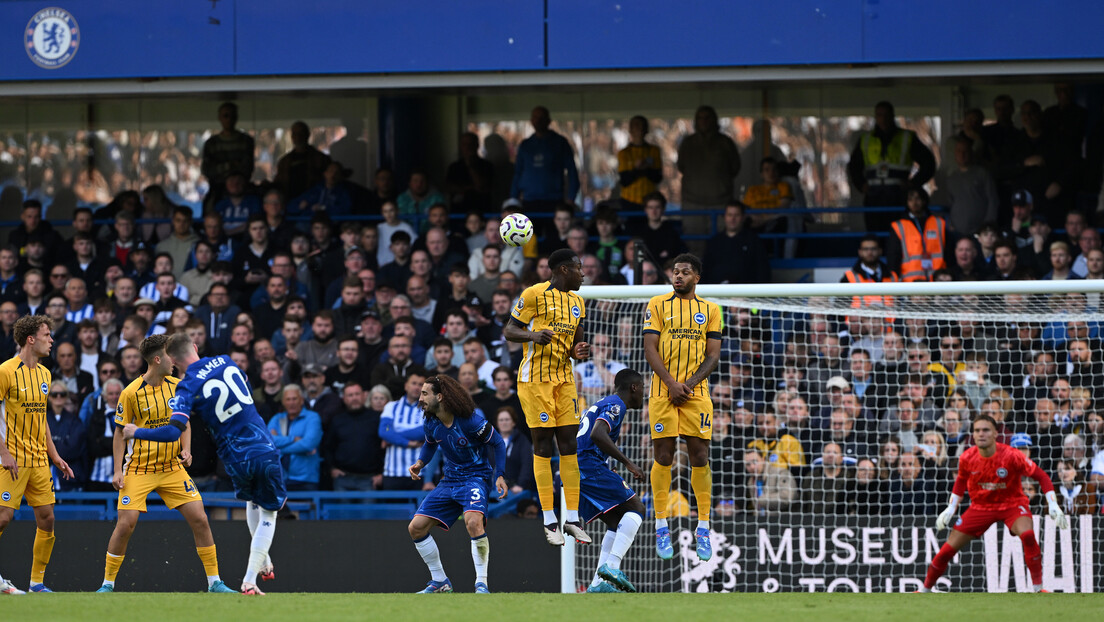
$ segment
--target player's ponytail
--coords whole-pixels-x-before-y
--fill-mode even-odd
[[[427,378],[425,382],[432,386],[434,394],[439,395],[440,408],[459,418],[469,418],[477,407],[467,390],[457,381],[446,375],[435,375]]]

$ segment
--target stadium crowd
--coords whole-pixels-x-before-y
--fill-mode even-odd
[[[682,233],[710,233],[706,218],[670,218],[658,185],[666,171],[643,116],[629,121],[630,143],[618,154],[617,199],[601,202],[587,220],[570,201],[580,191],[572,144],[551,128],[551,113],[540,105],[532,111],[533,135],[521,142],[508,172],[480,156],[479,136],[463,134],[458,158],[439,181],[416,169],[402,189],[388,168],[376,170],[371,188],[351,182],[347,166],[311,145],[311,129],[299,121],[290,128],[293,148],[276,161],[257,161],[255,138],[238,130],[236,105],[219,107],[220,130],[204,143],[196,196],[205,196],[200,221],[189,207],[174,205],[160,184],[114,194],[74,184],[83,206],[74,208],[69,238],[44,220],[41,199],[8,185],[0,203],[18,202],[20,221],[0,250],[0,356],[14,356],[13,323],[23,314],[44,314],[53,319],[55,342],[51,358],[50,425],[58,450],[79,475],[58,489],[112,491],[111,440],[120,391],[144,371],[137,346],[146,335],[187,331],[206,355],[227,352],[248,375],[257,406],[282,452],[289,490],[398,490],[433,486],[407,476],[423,438],[418,394],[425,377],[443,373],[459,380],[508,444],[507,480],[513,492],[533,491],[532,446],[514,387],[521,346],[502,337],[512,306],[523,288],[549,279],[548,254],[568,247],[580,257],[586,284],[662,283],[671,259],[687,249]],[[724,358],[710,385],[716,410],[712,445],[717,512],[933,513],[949,486],[974,413],[987,412],[1004,425],[1002,440],[1022,449],[1058,479],[1070,513],[1096,512],[1104,479],[1104,420],[1094,407],[1104,399],[1104,356],[1096,323],[1034,324],[881,320],[842,314],[786,314],[726,308]],[[1022,130],[1012,125],[1012,98],[996,98],[996,124],[972,109],[955,141],[955,165],[944,174],[915,133],[897,127],[888,101],[875,107],[875,129],[857,142],[847,174],[870,205],[905,207],[903,219],[867,220],[870,231],[891,231],[886,249],[873,234],[860,242],[859,258],[844,281],[1104,278],[1104,250],[1078,197],[1099,190],[1104,133],[1086,134],[1086,115],[1060,84],[1057,105],[1044,111],[1032,100],[1021,104]],[[720,227],[702,246],[703,283],[770,282],[771,270],[761,231],[801,231],[803,217],[758,215],[755,210],[805,205],[794,164],[772,156],[757,162],[761,179],[738,197],[733,180],[741,169],[741,154],[709,106],[702,106],[677,152],[682,207],[718,214]],[[575,368],[580,396],[590,404],[612,391],[612,377],[629,363],[644,367],[636,315],[597,305],[585,328],[593,357]],[[193,478],[200,490],[229,490],[210,439],[199,425],[193,432]],[[507,248],[498,235],[500,216],[520,212],[551,214],[529,245]],[[934,176],[946,217],[929,212],[925,186]],[[672,493],[673,516],[690,514],[687,498]],[[509,174],[509,199],[496,206],[495,191]],[[1062,303],[1079,310],[1099,302],[1071,296]],[[641,423],[628,426],[627,440],[647,437]],[[688,478],[684,452],[677,477]],[[885,305],[863,298],[855,306]],[[626,209],[646,215],[625,219]]]

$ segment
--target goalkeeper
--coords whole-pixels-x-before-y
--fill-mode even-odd
[[[995,421],[987,415],[980,415],[973,421],[972,432],[975,445],[960,456],[958,473],[948,507],[937,517],[936,526],[939,531],[950,525],[964,492],[969,492],[971,505],[955,523],[947,540],[929,566],[922,591],[930,592],[938,579],[945,572],[950,561],[962,547],[981,535],[994,523],[1003,522],[1021,541],[1035,592],[1042,592],[1042,555],[1034,531],[1028,500],[1021,488],[1021,477],[1029,477],[1038,481],[1048,500],[1050,517],[1063,529],[1068,529],[1068,520],[1057,503],[1052,481],[1042,469],[1016,449],[996,442],[997,428]]]

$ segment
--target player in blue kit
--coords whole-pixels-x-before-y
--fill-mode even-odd
[[[621,452],[616,445],[627,410],[643,407],[643,376],[632,369],[623,369],[616,374],[614,381],[615,394],[601,399],[586,411],[580,422],[577,443],[577,452],[581,477],[580,482],[581,496],[579,510],[581,518],[587,522],[600,518],[607,526],[595,575],[587,592],[636,592],[635,588],[620,568],[621,562],[634,540],[643,520],[645,508],[628,483],[609,466],[608,461],[611,457],[622,463],[638,482],[645,479],[644,472]]]
[[[151,429],[144,429],[128,424],[124,429],[124,437],[163,442],[175,441],[187,425],[192,413],[197,413],[210,432],[216,444],[217,453],[233,483],[238,498],[247,501],[247,521],[252,537],[250,557],[240,593],[250,595],[264,595],[256,585],[258,574],[273,576],[268,553],[274,534],[277,511],[283,507],[287,497],[280,461],[280,454],[255,407],[251,389],[242,371],[225,355],[200,359],[193,340],[186,333],[175,333],[166,343],[165,352],[178,371],[183,370],[184,376],[177,386],[175,395],[168,403],[173,413],[169,424]]]
[[[437,545],[429,532],[437,521],[446,532],[461,514],[471,540],[471,549],[476,572],[475,593],[489,593],[487,578],[489,559],[489,543],[485,530],[487,504],[492,480],[501,500],[508,490],[503,476],[506,458],[505,443],[495,428],[475,411],[476,407],[467,390],[455,380],[445,375],[436,375],[426,379],[422,386],[419,405],[423,409],[425,442],[417,460],[408,470],[414,480],[421,480],[421,471],[440,447],[444,454],[443,477],[435,489],[425,498],[407,528],[418,551],[431,572],[431,580],[421,593],[452,592],[452,585],[444,571]]]

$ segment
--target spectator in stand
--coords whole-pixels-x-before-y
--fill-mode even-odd
[[[257,215],[249,219],[247,230],[248,234],[246,243],[242,244],[235,252],[231,265],[235,279],[235,288],[241,291],[247,301],[256,288],[263,285],[267,279],[269,266],[275,250],[271,245],[268,237],[269,230],[262,215]]]
[[[538,213],[551,211],[556,206],[565,202],[574,202],[580,188],[580,183],[572,146],[567,139],[550,129],[551,117],[547,107],[537,106],[532,111],[530,120],[535,133],[518,144],[513,181],[509,196],[522,200],[526,212]]]
[[[274,185],[282,191],[285,197],[298,197],[316,185],[323,182],[325,170],[331,162],[330,157],[309,144],[310,136],[310,127],[302,121],[297,121],[290,127],[290,135],[293,146],[291,150],[279,159],[277,172],[273,181]]]
[[[85,282],[80,278],[74,277],[67,280],[64,287],[64,296],[67,302],[66,313],[66,320],[74,323],[78,323],[86,319],[91,319],[94,314],[94,309],[92,305],[88,300],[88,291]]]
[[[1050,222],[1062,222],[1073,203],[1076,193],[1076,173],[1080,162],[1081,138],[1077,139],[1077,149],[1067,151],[1063,149],[1059,137],[1044,126],[1041,106],[1035,100],[1025,100],[1020,107],[1021,128],[1018,132],[1011,147],[1004,153],[1005,159],[998,163],[998,171],[1013,182],[1016,186],[1031,191],[1035,200],[1035,209]]]
[[[46,297],[45,313],[51,320],[53,329],[54,343],[52,354],[56,354],[56,347],[61,343],[76,343],[76,324],[67,319],[67,308],[69,304],[64,294],[54,292]]]
[[[756,451],[771,464],[797,471],[806,465],[804,449],[796,438],[781,427],[778,416],[773,412],[768,411],[757,415],[757,438],[748,444],[748,448]]]
[[[112,377],[104,381],[102,390],[99,394],[94,393],[87,398],[81,410],[81,418],[85,425],[88,456],[90,463],[89,480],[85,490],[92,492],[110,492],[115,490],[111,482],[114,472],[113,446],[114,438],[114,419],[124,384],[117,378]],[[105,363],[104,369],[112,363]]]
[[[191,208],[183,206],[176,206],[172,213],[172,230],[171,234],[158,243],[155,250],[157,254],[167,253],[173,258],[173,274],[178,279],[183,275],[185,267],[195,245],[200,239],[193,228],[192,223],[192,213]]]
[[[476,331],[475,335],[488,349],[490,358],[496,362],[503,365],[512,366],[513,357],[520,355],[521,345],[506,340],[503,335],[503,331],[509,320],[513,301],[515,296],[500,288],[492,294],[491,315]],[[480,314],[479,319],[484,319]]]
[[[850,469],[844,462],[844,457],[839,445],[829,442],[824,447],[821,456],[814,460],[811,474],[803,481],[804,487],[803,501],[805,514],[834,515],[838,516],[847,514],[847,506],[854,494],[855,479]]]
[[[497,247],[489,245],[482,248],[482,269],[477,277],[471,281],[468,287],[472,292],[482,300],[489,300],[499,285],[499,278],[501,274],[501,250]]]
[[[1079,435],[1075,433],[1068,433],[1063,437],[1062,444],[1062,459],[1071,463],[1078,471],[1083,472],[1088,471],[1091,467],[1091,461],[1092,457],[1088,454],[1088,449],[1085,440]]]
[[[488,246],[499,250],[501,259],[499,263],[501,272],[509,271],[519,275],[523,270],[526,261],[525,254],[525,247],[513,247],[507,246],[503,243],[499,234],[500,219],[492,218],[487,220],[484,230],[484,238],[478,249],[471,252],[468,258],[469,272],[473,279],[478,278],[484,271],[483,252]],[[565,210],[557,209],[554,223],[557,229],[565,222],[565,215],[571,210],[571,206],[565,206]],[[566,248],[566,238],[567,232],[565,231],[561,240],[562,244],[557,244],[556,248]],[[570,219],[566,218],[567,229],[570,229]]]
[[[63,343],[58,346],[56,353],[56,366],[52,371],[55,384],[61,382],[72,398],[72,402],[76,404],[83,404],[84,399],[98,388],[98,375],[94,373],[89,373],[78,366],[77,350],[73,344]]]
[[[579,388],[579,395],[589,404],[594,404],[613,392],[613,381],[616,374],[627,367],[623,362],[612,359],[612,338],[607,334],[601,332],[593,334],[590,340],[591,346],[591,355],[589,359],[577,365],[575,369],[576,384]]]
[[[335,364],[337,359],[336,355],[337,345],[334,331],[335,327],[332,310],[321,310],[314,318],[311,324],[312,337],[299,343],[295,350],[297,361],[302,365],[316,364],[323,370]]]
[[[340,162],[330,161],[323,171],[322,182],[314,185],[299,197],[291,201],[299,213],[325,212],[332,218],[339,218],[350,214],[352,210],[352,199],[348,188],[344,182],[344,170]]]
[[[1088,515],[1095,514],[1098,506],[1097,491],[1097,486],[1090,481],[1086,481],[1082,471],[1070,460],[1060,460],[1057,464],[1057,479],[1055,483],[1055,490],[1059,496],[1060,504],[1067,515]]]
[[[631,118],[629,124],[629,144],[618,153],[618,172],[621,189],[620,196],[621,208],[625,210],[642,210],[644,202],[644,197],[655,191],[662,180],[662,172],[663,164],[658,147],[647,142],[648,122],[646,118],[638,115]]]
[[[847,168],[849,178],[853,187],[863,194],[863,205],[869,207],[895,207],[904,206],[908,198],[907,191],[922,188],[935,174],[935,158],[930,149],[922,143],[915,132],[897,127],[894,108],[889,101],[881,101],[875,107],[875,127],[862,135],[852,151]],[[864,215],[867,232],[889,231],[892,220],[892,213],[869,213]],[[914,163],[917,167],[916,174],[912,174]],[[892,260],[889,267],[895,267]]]
[[[230,303],[230,287],[224,284],[216,283],[210,287],[207,297],[207,304],[199,306],[196,310],[196,318],[203,322],[204,326],[207,330],[208,340],[213,352],[225,352],[229,346],[230,330],[237,315],[241,313],[241,309]]]
[[[394,173],[390,168],[384,167],[379,167],[375,173],[373,179],[373,185],[370,192],[366,213],[378,214],[383,204],[390,202],[394,202],[397,198],[396,184],[394,178]]]
[[[379,434],[381,412],[370,408],[367,403],[368,396],[360,382],[350,381],[345,387],[343,397],[344,409],[334,417],[323,438],[322,446],[325,463],[329,466],[335,491],[364,491],[377,489],[382,485],[384,456],[383,442]]]
[[[54,486],[58,491],[78,491],[82,489],[87,478],[87,438],[84,425],[78,416],[74,413],[72,395],[65,384],[55,380],[49,387],[46,416],[49,432],[57,452],[73,469],[73,478],[64,480],[55,468],[51,469]]]
[[[45,278],[41,270],[32,268],[23,273],[22,294],[18,303],[20,315],[40,315],[44,313],[46,287]]]
[[[425,170],[416,167],[411,173],[407,190],[400,194],[397,200],[398,214],[405,218],[425,216],[431,206],[447,202],[444,195],[431,185]]]
[[[890,479],[889,490],[889,503],[892,514],[899,516],[928,516],[938,512],[936,493],[933,482],[924,471],[923,464],[914,453],[907,452],[900,455],[895,476]]]
[[[325,384],[325,377],[324,372],[319,366],[312,364],[302,366],[302,379],[306,406],[319,414],[324,428],[328,427],[330,421],[342,408],[341,398]]]
[[[931,213],[928,209],[929,199],[927,192],[920,187],[908,191],[906,217],[895,222],[891,226],[893,233],[889,239],[887,257],[889,267],[900,275],[902,281],[908,282],[929,280],[934,272],[948,267],[945,258],[947,243],[946,224],[942,217]]]
[[[788,512],[791,504],[800,497],[796,482],[790,471],[783,466],[766,460],[757,450],[744,451],[743,466],[747,475],[745,485],[748,510],[761,516],[778,515]]]
[[[387,360],[379,363],[375,366],[371,374],[371,382],[373,386],[383,384],[391,390],[393,395],[400,395],[403,391],[404,379],[411,370],[416,368],[410,357],[413,340],[411,337],[396,335],[388,340]]]
[[[897,273],[889,269],[882,259],[882,249],[880,239],[873,234],[869,233],[861,239],[858,251],[858,258],[854,265],[841,277],[840,282],[857,283],[871,283],[894,282],[898,281]],[[884,307],[892,305],[892,298],[880,296],[854,296],[852,300],[852,307],[880,305]]]
[[[407,243],[417,239],[417,234],[411,225],[399,219],[398,208],[395,203],[388,202],[382,205],[381,212],[384,220],[377,225],[378,236],[381,241],[377,254],[377,264],[382,267],[394,261],[395,257],[391,246],[394,234],[401,231],[407,234]]]
[[[109,264],[107,260],[97,257],[95,243],[91,235],[87,233],[77,233],[73,238],[71,246],[73,256],[67,267],[70,273],[84,281],[92,295],[98,297],[104,294],[105,288],[105,277]],[[13,292],[16,285],[14,271],[17,265],[13,253],[8,263],[13,272],[6,280],[10,282]],[[3,272],[4,261],[3,251],[0,251],[0,277],[4,277]]]
[[[531,494],[535,495],[537,491],[532,466],[532,443],[522,431],[518,424],[520,418],[517,410],[509,406],[505,406],[490,412],[495,412],[495,424],[506,445],[506,466],[504,477],[511,494],[515,494],[527,491]]]
[[[337,351],[337,363],[326,370],[326,384],[334,390],[343,400],[345,388],[350,383],[358,384],[362,388],[369,383],[369,372],[358,362],[359,352],[359,340],[352,334],[348,334],[339,339]],[[362,401],[368,397],[363,394]]]
[[[449,195],[449,201],[455,213],[487,212],[492,210],[491,191],[494,181],[494,166],[487,160],[479,156],[479,136],[472,132],[466,132],[460,135],[458,143],[459,159],[451,163],[447,169],[445,187]]]
[[[969,237],[963,237],[956,242],[954,248],[954,264],[950,266],[950,272],[956,281],[978,281],[989,280],[991,276],[989,267],[983,259],[979,257],[977,244],[975,240]]]
[[[180,285],[190,293],[186,301],[195,307],[200,307],[203,298],[209,290],[214,282],[214,275],[212,269],[216,251],[215,247],[205,240],[199,240],[195,245],[193,252],[194,262],[194,267],[184,272],[179,279]]]
[[[724,230],[716,234],[707,242],[703,261],[704,271],[702,283],[765,283],[771,281],[769,261],[766,256],[766,250],[758,236],[747,224],[744,205],[737,202],[730,202],[724,209]],[[632,259],[626,254],[627,261]]]
[[[377,277],[380,284],[390,286],[398,290],[404,290],[407,281],[412,275],[410,268],[410,259],[411,237],[404,231],[396,231],[390,237],[390,250],[392,259],[389,263],[381,265]]]
[[[430,349],[432,356],[432,365],[428,368],[428,372],[433,375],[446,375],[456,380],[458,376],[458,367],[452,364],[453,352],[453,345],[451,341],[442,337],[435,340]]]
[[[1074,273],[1083,278],[1087,278],[1089,272],[1088,262],[1089,256],[1092,251],[1101,249],[1101,238],[1100,234],[1097,230],[1089,228],[1080,233],[1077,241],[1077,249],[1079,253],[1071,268]],[[1079,212],[1071,212],[1069,216],[1073,216]],[[1098,267],[1096,274],[1100,275],[1101,271]]]
[[[321,420],[316,412],[304,408],[303,388],[296,384],[289,384],[284,387],[282,399],[284,411],[274,416],[268,423],[268,428],[273,437],[273,441],[281,453],[287,489],[291,491],[302,491],[317,490],[319,481],[321,460],[318,449],[323,435]]]
[[[9,234],[8,241],[9,245],[19,249],[20,255],[26,255],[26,247],[32,240],[41,242],[47,251],[44,260],[52,266],[55,262],[55,254],[62,248],[64,241],[49,222],[42,219],[42,203],[35,199],[27,199],[23,204],[20,214],[21,223]]]
[[[203,216],[203,226],[201,238],[211,244],[216,252],[214,262],[230,262],[233,257],[235,244],[225,230],[222,216],[212,210]],[[126,259],[120,259],[124,264]]]
[[[977,163],[974,150],[974,141],[965,136],[960,136],[955,139],[954,156],[954,166],[944,182],[946,186],[950,210],[948,225],[951,231],[957,236],[971,236],[978,232],[982,225],[988,222],[997,222],[998,216],[999,198],[996,184],[988,169]]]
[[[695,112],[694,133],[685,137],[679,145],[677,167],[682,176],[682,211],[720,211],[734,196],[734,178],[739,174],[741,163],[738,148],[730,137],[720,131],[717,114],[713,107],[702,105]],[[684,217],[684,233],[689,234],[705,233],[709,219],[703,215],[689,218]]]
[[[1040,280],[1079,280],[1082,278],[1072,271],[1072,259],[1069,246],[1066,242],[1060,241],[1056,241],[1051,243],[1049,247],[1050,271],[1042,276]]]
[[[494,385],[493,373],[499,367],[498,363],[487,359],[485,348],[478,338],[473,336],[464,340],[462,345],[464,358],[464,362],[472,365],[475,369],[480,382],[488,387]]]
[[[246,133],[236,129],[238,118],[238,106],[231,102],[225,102],[218,107],[218,116],[222,131],[213,135],[204,143],[201,170],[211,190],[205,201],[205,207],[210,207],[219,199],[226,180],[231,174],[238,174],[247,179],[251,179],[254,169],[254,158],[255,148],[254,139]]]
[[[427,376],[425,370],[420,368],[411,368],[400,391],[393,393],[399,396],[396,400],[386,404],[380,417],[378,434],[387,444],[385,452],[382,485],[383,490],[416,490],[423,487],[421,482],[412,479],[407,471],[408,467],[416,461],[418,449],[424,442],[425,438],[423,430],[424,416],[418,405],[422,386]],[[423,474],[426,483],[431,486],[429,474]]]
[[[847,513],[849,515],[877,515],[885,513],[887,506],[885,496],[885,483],[877,477],[877,468],[873,460],[865,457],[857,463],[855,471],[855,493]]]
[[[359,329],[360,342],[358,349],[360,363],[370,374],[380,360],[380,356],[386,351],[387,346],[382,337],[383,326],[378,312],[370,308],[361,313]]]
[[[664,218],[667,202],[662,193],[654,192],[644,197],[645,221],[637,225],[634,235],[642,240],[652,259],[661,265],[681,253],[686,252],[687,246],[682,240],[679,232],[672,223]]]
[[[278,412],[282,409],[282,395],[284,384],[283,371],[279,362],[275,360],[269,360],[262,363],[260,373],[261,385],[254,388],[252,394],[257,411],[266,423]]]
[[[239,173],[233,173],[225,180],[225,191],[220,199],[213,207],[214,213],[218,214],[222,220],[225,232],[231,236],[235,236],[246,230],[248,220],[253,217],[261,215],[262,207],[261,199],[252,192],[253,188],[246,177]]]
[[[539,251],[541,255],[549,255],[556,250],[563,248],[568,248],[567,241],[567,236],[574,221],[575,209],[571,203],[559,203],[553,209],[552,228],[546,228],[544,240],[540,242]],[[486,222],[487,240],[491,243],[498,238],[498,228],[501,222],[494,222],[495,218]],[[491,229],[492,222],[495,228],[492,233]]]
[[[766,209],[789,209],[793,203],[793,193],[789,184],[780,179],[778,162],[772,157],[765,157],[760,164],[760,172],[762,183],[749,186],[744,194],[743,203],[753,210]],[[763,215],[752,211],[750,218],[750,225],[754,230],[775,233],[782,231],[793,234],[802,232],[803,218],[799,215]],[[785,243],[785,257],[789,259],[796,255],[798,240],[794,238],[788,238]]]
[[[18,249],[9,246],[0,249],[0,302],[17,301],[22,297],[22,279],[17,271],[18,265]]]
[[[269,228],[269,237],[274,247],[282,251],[289,251],[291,239],[299,231],[294,224],[286,220],[286,203],[285,198],[277,188],[270,188],[263,194],[262,205],[266,223]]]

